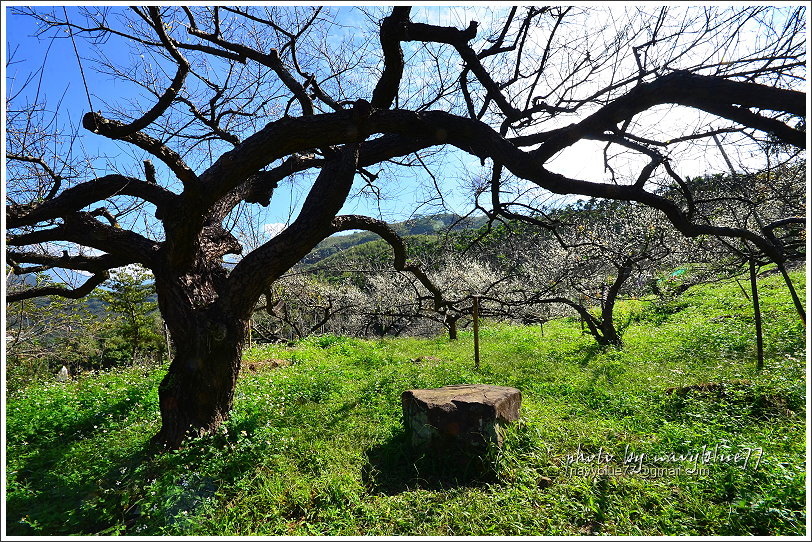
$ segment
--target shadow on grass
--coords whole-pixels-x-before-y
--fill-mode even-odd
[[[123,520],[123,502],[111,503],[111,499],[121,501],[121,493],[112,489],[125,478],[122,472],[132,472],[149,457],[148,442],[128,453],[111,458],[103,469],[93,472],[78,472],[72,477],[56,464],[70,451],[72,443],[68,442],[38,453],[25,463],[24,474],[16,480],[25,490],[8,491],[6,525],[8,535],[19,536],[53,536],[86,534],[90,535],[101,534]],[[115,518],[103,511],[122,510],[121,518]]]
[[[580,358],[577,363],[582,367],[586,367],[596,356],[605,351],[607,347],[599,344],[597,342],[593,342],[587,346],[580,349]]]
[[[127,448],[101,449],[105,442],[99,441],[93,446],[84,446],[82,450],[95,455],[85,459],[74,450],[79,439],[70,439],[39,449],[23,462],[16,479],[16,488],[8,493],[6,524],[8,535],[20,536],[117,535],[153,534],[165,527],[172,527],[179,513],[192,512],[199,503],[214,495],[220,483],[229,485],[255,467],[259,460],[252,447],[240,449],[238,453],[220,453],[237,446],[240,433],[256,427],[256,420],[249,420],[237,426],[229,437],[218,433],[187,442],[179,452],[166,452],[146,438],[132,442]],[[163,492],[164,500],[160,502],[146,498],[147,487],[166,473],[177,481],[177,486],[160,485],[156,491]],[[201,470],[200,462],[217,461],[219,475],[216,480]],[[96,437],[96,430],[87,439]]]
[[[93,408],[73,407],[76,412],[81,411],[83,415],[67,418],[75,413],[66,411],[64,419],[55,415],[46,419],[35,427],[26,427],[24,432],[9,434],[9,444],[14,446],[21,442],[27,447],[49,455],[57,448],[61,449],[70,447],[73,443],[84,440],[101,431],[112,421],[120,421],[137,408],[141,408],[151,390],[146,388],[141,393],[128,395],[112,403],[105,404]],[[9,427],[13,429],[13,425],[9,423]]]
[[[435,490],[446,490],[456,487],[476,487],[496,483],[496,475],[489,453],[481,456],[460,451],[441,453],[432,453],[412,448],[405,430],[400,429],[384,442],[374,446],[366,452],[367,461],[362,470],[362,479],[369,492],[373,494],[395,495],[404,492],[418,489]]]
[[[79,416],[71,412],[63,418],[53,416],[34,427],[9,435],[6,453],[21,453],[23,458],[14,462],[16,469],[13,486],[7,489],[6,527],[9,535],[42,535],[97,534],[117,521],[98,511],[100,506],[110,510],[110,499],[118,498],[119,492],[112,490],[123,482],[125,472],[130,473],[149,456],[148,442],[134,442],[125,448],[99,449],[104,446],[102,434],[110,431],[114,434],[118,429],[111,429],[111,425],[122,421],[134,410],[141,407],[151,389],[145,389],[103,406],[104,416],[89,408]],[[99,439],[93,451],[94,457],[78,458],[76,448]]]

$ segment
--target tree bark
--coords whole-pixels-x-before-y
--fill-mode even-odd
[[[200,272],[167,281],[156,273],[156,285],[159,303],[176,350],[175,355],[158,390],[162,426],[152,442],[165,449],[178,449],[186,437],[202,434],[216,429],[228,416],[233,403],[234,391],[239,371],[243,347],[248,336],[248,317],[235,314],[228,308],[218,287],[223,283],[224,273],[219,269],[212,269],[207,272]]]
[[[209,432],[215,429],[227,418],[233,403],[234,391],[239,371],[244,339],[247,332],[247,321],[232,322],[226,337],[212,345],[211,336],[202,336],[191,344],[179,345],[175,356],[159,388],[159,400],[162,425],[153,441],[166,448],[174,449],[179,447],[187,436]]]
[[[614,324],[614,308],[621,288],[631,274],[633,263],[630,259],[618,268],[618,276],[606,293],[606,297],[601,312],[601,317],[600,326],[602,333],[603,344],[609,344],[621,347],[622,341]]]
[[[623,343],[614,325],[613,321],[610,319],[608,320],[603,320],[600,325],[601,335],[595,339],[602,345],[606,346],[610,345],[618,347],[622,347]]]

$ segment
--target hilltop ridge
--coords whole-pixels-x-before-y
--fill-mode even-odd
[[[450,229],[454,231],[477,228],[483,225],[486,221],[485,217],[470,217],[464,218],[452,213],[444,213],[440,214],[420,216],[399,222],[389,224],[401,237],[406,237],[418,235],[434,235]],[[365,231],[359,231],[354,233],[341,235],[334,235],[321,242],[306,256],[302,260],[299,265],[313,265],[339,252],[380,239],[378,235]]]

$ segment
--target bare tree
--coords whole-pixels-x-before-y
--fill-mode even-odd
[[[77,288],[32,289],[7,295],[10,302],[48,293],[78,298],[106,279],[110,269],[137,262],[154,272],[160,310],[178,349],[159,391],[162,425],[155,441],[176,448],[188,432],[212,430],[229,414],[250,314],[263,292],[329,234],[349,228],[374,229],[365,217],[338,216],[358,175],[372,192],[387,186],[386,176],[406,174],[417,165],[441,195],[445,180],[429,157],[428,150],[473,155],[487,170],[480,192],[492,195],[485,209],[490,215],[532,216],[535,198],[558,194],[637,201],[661,212],[686,236],[715,235],[745,239],[776,262],[785,258],[778,246],[756,230],[695,220],[687,190],[681,199],[659,195],[653,186],[670,178],[687,149],[722,131],[804,147],[805,99],[805,8],[798,7],[623,8],[619,10],[543,7],[482,10],[476,18],[461,11],[462,28],[432,23],[423,12],[407,7],[356,12],[318,8],[165,6],[74,10],[21,8],[11,15],[36,17],[46,38],[56,31],[65,39],[86,40],[97,49],[98,68],[141,89],[141,95],[130,104],[99,95],[82,120],[84,130],[135,150],[144,163],[117,164],[117,171],[95,176],[88,167],[70,169],[79,148],[64,156],[25,137],[32,132],[51,135],[57,130],[11,122],[8,156],[15,165],[8,170],[7,257],[22,272],[26,265],[79,270],[93,276]],[[304,189],[303,201],[285,230],[225,267],[223,259],[244,249],[231,230],[236,216],[255,205],[267,205],[279,184],[293,177]],[[637,171],[632,182],[576,178],[553,171],[555,156],[583,140],[604,142],[607,168],[616,168],[615,150],[621,149]],[[673,114],[679,110],[701,111],[705,120],[672,135],[643,120],[646,114]],[[103,54],[111,39],[127,43],[141,63],[124,67]],[[75,247],[61,254],[48,249],[61,243]]]
[[[258,333],[266,341],[298,340],[315,333],[330,331],[347,332],[349,326],[339,325],[338,321],[351,317],[362,303],[363,297],[359,289],[350,284],[330,284],[320,281],[301,273],[291,273],[283,276],[265,292],[263,301],[256,308],[252,322],[254,333]]]
[[[647,207],[627,202],[590,201],[572,211],[559,214],[554,224],[545,224],[552,234],[547,236],[548,258],[536,257],[526,275],[525,284],[536,286],[534,294],[529,300],[534,303],[561,303],[575,310],[598,343],[604,345],[622,345],[621,332],[616,325],[614,311],[618,300],[632,292],[640,294],[642,287],[679,245],[673,231],[659,215]]]

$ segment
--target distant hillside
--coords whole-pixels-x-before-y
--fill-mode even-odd
[[[305,267],[320,263],[335,265],[339,259],[355,260],[383,258],[390,257],[391,250],[377,235],[369,232],[360,231],[355,233],[343,235],[333,235],[320,243],[297,265]],[[410,238],[410,245],[419,252],[436,243],[436,234],[450,230],[455,231],[478,228],[486,223],[486,217],[463,218],[454,214],[447,213],[419,217],[396,223],[389,224],[398,234],[405,238]],[[78,302],[84,304],[89,312],[98,317],[106,317],[105,303],[97,298],[86,297]],[[28,287],[36,286],[36,276],[26,275],[16,279]],[[63,270],[63,275],[74,278],[80,283],[86,279],[69,270]],[[235,263],[225,263],[226,268],[231,269]],[[157,301],[154,293],[148,301]],[[43,299],[40,303],[48,303]]]
[[[487,220],[483,217],[467,218],[460,221],[461,217],[454,214],[437,214],[407,220],[402,222],[389,224],[400,236],[433,235],[448,230],[455,222],[461,221],[452,228],[456,230],[479,228]],[[317,263],[338,253],[380,239],[376,234],[363,231],[347,235],[334,235],[320,243],[302,260],[301,264],[310,265]]]

